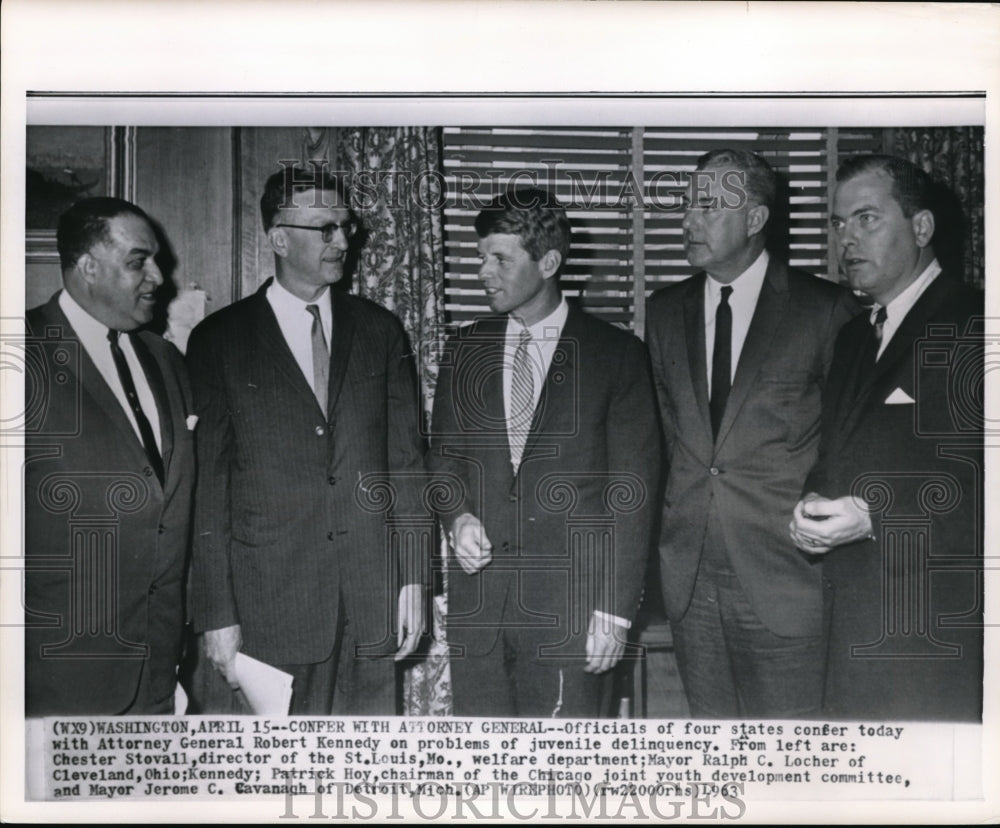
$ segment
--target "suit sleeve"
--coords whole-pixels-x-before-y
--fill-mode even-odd
[[[387,385],[388,423],[387,446],[390,478],[397,495],[397,511],[404,515],[422,516],[425,512],[424,499],[426,476],[423,459],[424,447],[420,431],[420,410],[414,357],[401,326],[393,325],[392,337],[387,352]],[[401,584],[427,584],[429,580],[429,552],[431,545],[431,537],[420,537],[418,542],[404,545],[397,562]],[[430,529],[418,531],[430,533]]]
[[[233,433],[225,387],[222,379],[221,350],[202,329],[195,329],[189,341],[187,360],[197,424],[195,432],[198,478],[196,490],[190,585],[191,618],[197,631],[213,630],[239,623],[230,568],[230,476],[233,451]]]
[[[831,424],[828,420],[833,416],[832,412],[836,409],[837,398],[845,386],[846,377],[849,369],[843,359],[844,350],[841,333],[846,324],[862,312],[862,307],[850,291],[844,290],[832,307],[823,348],[823,374],[822,413],[823,421],[817,461],[807,478],[803,487],[803,494],[814,491],[822,493],[827,484],[827,459],[828,443],[826,433]]]
[[[427,463],[437,495],[436,502],[437,514],[447,532],[455,519],[466,512],[479,515],[476,505],[472,502],[470,485],[464,464],[455,457],[464,442],[456,409],[455,388],[455,364],[459,353],[458,338],[452,335],[446,343],[434,396],[431,430],[431,441]]]
[[[596,606],[598,610],[629,620],[634,620],[642,594],[658,506],[661,465],[661,445],[649,354],[642,342],[632,336],[625,348],[614,377],[605,427],[608,458],[608,470],[612,478],[620,475],[632,482],[622,491],[622,499],[609,498],[616,514],[616,536],[613,579],[613,606]]]
[[[648,350],[650,358],[657,403],[657,408],[663,439],[664,461],[671,456],[671,444],[676,428],[672,418],[672,408],[665,380],[666,373],[662,361],[661,333],[659,329],[658,320],[661,312],[657,310],[659,306],[650,301],[647,305],[647,324],[646,335]]]

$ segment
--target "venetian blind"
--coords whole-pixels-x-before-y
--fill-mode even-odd
[[[687,177],[701,154],[717,147],[741,147],[761,154],[779,172],[786,189],[779,193],[779,203],[788,203],[787,215],[777,217],[777,250],[795,266],[828,278],[837,278],[828,256],[828,195],[837,163],[846,155],[880,150],[880,130],[841,130],[830,128],[715,129],[638,127],[606,128],[555,127],[507,128],[448,128],[443,130],[443,163],[448,192],[445,210],[446,308],[450,324],[462,324],[489,310],[477,278],[478,260],[473,219],[486,202],[509,185],[540,186],[553,190],[566,207],[573,226],[571,255],[561,280],[564,292],[590,311],[611,322],[643,332],[644,298],[657,288],[692,274],[683,250],[681,197]]]

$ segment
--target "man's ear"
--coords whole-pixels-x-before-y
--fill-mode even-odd
[[[547,279],[552,278],[557,272],[562,262],[562,256],[560,252],[554,249],[550,249],[543,254],[539,261],[539,269],[543,279]]]
[[[911,219],[912,225],[917,245],[921,248],[927,247],[930,244],[934,234],[935,226],[935,222],[933,214],[930,210],[926,209],[915,212]]]
[[[764,205],[754,205],[748,209],[747,218],[747,232],[748,236],[753,236],[762,232],[766,224],[769,217],[769,208]]]
[[[93,284],[97,278],[97,269],[98,271],[97,260],[88,252],[81,255],[78,259],[75,268],[81,275],[84,281],[89,284]]]
[[[282,258],[288,255],[287,235],[282,228],[274,226],[268,231],[267,236],[270,245],[274,253]]]

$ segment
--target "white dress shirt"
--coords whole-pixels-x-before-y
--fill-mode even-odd
[[[64,288],[59,295],[58,303],[85,351],[92,361],[120,404],[140,441],[142,436],[121,382],[108,339],[109,327],[92,317]],[[160,426],[157,407],[145,372],[134,350],[129,336],[120,336],[118,341],[131,373],[140,405],[150,424],[158,449],[162,453]]]
[[[735,376],[738,363],[764,280],[769,260],[769,254],[764,249],[752,265],[728,285],[734,289],[728,300],[732,311],[731,346],[731,383]],[[714,350],[715,328],[715,319],[721,297],[721,290],[725,285],[717,281],[709,275],[705,282],[705,335],[708,388],[712,387],[712,366]]]
[[[899,327],[902,321],[926,289],[943,270],[935,258],[916,279],[902,292],[886,305],[886,317],[882,329],[882,336],[876,360],[881,356],[895,332]],[[870,318],[871,324],[875,325],[875,317],[881,305],[877,303],[872,308]]]
[[[313,302],[308,303],[295,296],[274,279],[268,288],[266,297],[277,319],[280,330],[309,386],[313,387],[314,381],[312,347],[312,331],[313,315],[305,308],[310,304],[318,305],[321,324],[328,349],[331,347],[332,323],[332,311],[328,288]]]

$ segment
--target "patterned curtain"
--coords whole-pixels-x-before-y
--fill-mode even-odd
[[[336,153],[331,153],[327,136],[312,130],[306,157],[329,160],[333,170],[345,171],[354,209],[364,225],[364,236],[355,270],[356,292],[394,312],[402,322],[417,356],[426,417],[428,422],[437,374],[437,360],[444,333],[444,255],[442,214],[441,133],[439,128],[411,127],[368,127],[335,129]],[[433,636],[428,654],[407,670],[404,681],[404,712],[408,715],[447,715],[451,713],[450,677],[443,631],[444,603],[443,589],[437,588],[433,604]]]
[[[963,272],[965,281],[982,289],[985,285],[984,194],[984,127],[922,127],[887,129],[884,138],[885,152],[907,159],[921,168],[950,191],[940,193],[944,209],[936,218],[940,225],[935,233],[934,246],[943,267]]]

